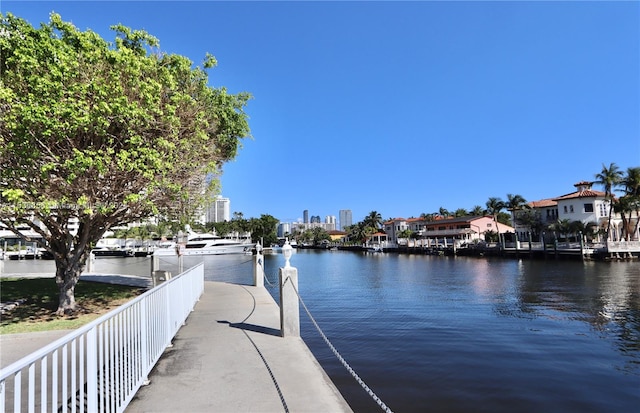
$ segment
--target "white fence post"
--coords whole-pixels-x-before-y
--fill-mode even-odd
[[[262,247],[259,241],[256,245],[256,253],[254,257],[254,286],[259,287],[264,287],[264,258],[262,252]]]
[[[87,412],[98,412],[98,362],[97,325],[87,332],[86,340],[86,358],[87,378],[86,376],[87,384]]]
[[[298,276],[297,269],[290,266],[289,261],[293,251],[291,246],[287,240],[282,250],[285,260],[285,267],[279,269],[280,292],[280,310],[281,332],[281,337],[300,337],[300,324],[299,309],[298,286]]]

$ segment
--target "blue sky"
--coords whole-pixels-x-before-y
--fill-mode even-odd
[[[451,210],[485,204],[488,198],[519,194],[530,202],[573,192],[576,181],[593,180],[604,164],[615,162],[622,169],[640,165],[640,2],[473,1],[403,2],[301,2],[49,1],[1,0],[1,12],[11,12],[38,26],[54,10],[83,30],[90,29],[113,41],[109,26],[118,23],[156,35],[164,52],[182,54],[199,64],[208,51],[217,57],[220,65],[210,72],[210,85],[227,87],[231,92],[248,91],[254,96],[247,108],[253,139],[245,141],[237,159],[224,167],[222,195],[231,198],[231,209],[253,218],[265,213],[284,221],[297,220],[307,208],[312,216],[338,215],[339,209],[352,209],[355,223],[374,209],[385,218],[417,216],[444,208]]]

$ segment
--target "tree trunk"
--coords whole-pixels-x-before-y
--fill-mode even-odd
[[[610,234],[611,224],[613,209],[613,199],[610,199],[609,202],[610,202],[609,209],[609,214],[607,227],[606,234],[606,240],[607,242],[610,241]]]
[[[76,254],[71,252],[64,257],[55,260],[56,264],[56,283],[59,293],[59,304],[55,315],[64,315],[73,314],[77,309],[75,298],[75,287],[85,266],[86,261],[88,254],[84,252],[80,254]]]

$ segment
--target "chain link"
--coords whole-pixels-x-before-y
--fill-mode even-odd
[[[327,344],[334,354],[345,368],[360,385],[379,406],[384,411],[387,413],[393,413],[391,409],[372,391],[353,369],[340,354],[332,344],[316,322],[293,283],[291,284],[303,307],[315,327],[325,342]],[[290,280],[290,276],[283,282],[283,286]]]
[[[264,274],[264,278],[267,284],[271,287],[276,287],[277,285],[278,284],[272,283],[270,282],[265,272]]]

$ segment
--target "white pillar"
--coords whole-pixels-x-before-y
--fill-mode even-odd
[[[291,267],[289,261],[293,252],[292,248],[287,239],[283,248],[283,255],[285,259],[285,267],[279,269],[280,297],[280,311],[281,333],[281,337],[300,337],[299,299],[297,294],[298,288],[298,277],[297,268]]]
[[[90,252],[89,256],[87,260],[86,272],[88,273],[92,273],[94,264],[95,256],[93,252]]]
[[[260,243],[256,243],[256,253],[254,257],[254,286],[259,287],[264,287],[264,257],[262,253],[262,248]]]
[[[280,294],[280,307],[281,337],[300,337],[299,299],[296,291],[298,291],[298,277],[297,268],[289,267],[279,268]]]

